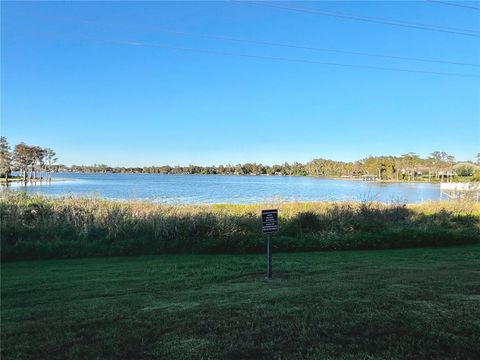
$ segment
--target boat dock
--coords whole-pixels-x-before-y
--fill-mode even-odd
[[[448,183],[440,183],[440,199],[461,199],[466,197],[471,197],[477,201],[480,201],[480,183],[457,183],[452,182]]]

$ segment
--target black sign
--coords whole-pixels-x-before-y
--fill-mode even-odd
[[[264,233],[268,233],[277,232],[278,230],[278,210],[276,209],[272,209],[270,210],[262,210],[262,232]]]

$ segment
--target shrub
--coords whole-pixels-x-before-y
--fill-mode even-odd
[[[24,194],[4,192],[0,196],[1,243],[3,259],[51,258],[91,256],[126,255],[174,253],[235,253],[264,251],[264,241],[261,232],[260,205],[161,205],[150,202],[105,200],[98,198],[49,198],[38,195],[28,196]],[[280,216],[280,230],[273,242],[278,251],[295,251],[391,248],[413,246],[432,246],[478,242],[480,238],[480,204],[464,202],[437,202],[417,205],[390,205],[379,203],[290,203],[278,204]]]

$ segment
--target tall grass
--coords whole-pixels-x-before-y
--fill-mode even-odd
[[[274,246],[277,251],[294,251],[391,248],[460,244],[480,242],[480,204],[465,202],[436,202],[417,205],[389,205],[377,203],[291,203],[260,205],[163,205],[141,201],[116,201],[97,198],[78,198],[74,197],[50,198],[39,195],[26,195],[22,193],[2,193],[0,197],[0,207],[2,258],[7,260],[22,259],[176,253],[235,253],[264,251],[264,243],[261,231],[260,209],[273,206],[279,207],[280,232],[274,237]]]

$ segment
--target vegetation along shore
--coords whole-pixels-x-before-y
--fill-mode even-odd
[[[106,165],[74,165],[68,166],[57,163],[56,153],[52,149],[39,146],[22,143],[15,145],[12,152],[5,136],[0,138],[0,176],[8,182],[11,177],[12,171],[18,171],[23,181],[51,179],[51,172],[108,173],[136,173],[159,174],[195,174],[244,175],[273,175],[310,176],[344,178],[357,178],[368,175],[382,181],[480,181],[480,153],[476,155],[476,162],[468,161],[456,161],[454,157],[442,151],[434,151],[428,157],[423,158],[413,152],[408,153],[401,156],[370,156],[356,161],[348,162],[318,158],[304,164],[298,162],[286,163],[279,165],[265,165],[254,163],[249,163],[233,165],[205,166],[190,165],[186,166],[174,166],[114,167]]]
[[[254,205],[161,205],[150,202],[105,200],[100,198],[77,198],[73,197],[51,198],[38,195],[5,192],[0,195],[2,258],[6,260],[27,259],[179,253],[251,253],[264,251],[264,240],[260,232],[261,225],[260,210],[274,204]],[[302,251],[399,248],[426,246],[454,245],[480,242],[480,204],[466,201],[437,202],[409,205],[373,203],[293,203],[277,204],[280,214],[280,230],[274,241],[276,251]]]

